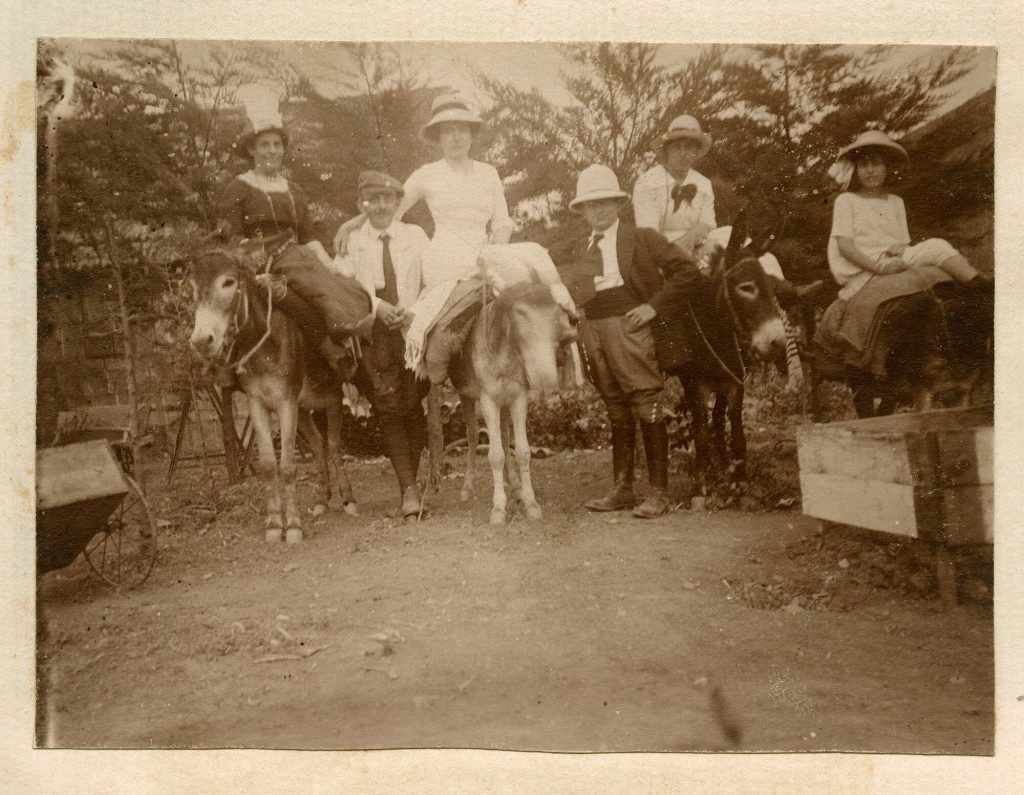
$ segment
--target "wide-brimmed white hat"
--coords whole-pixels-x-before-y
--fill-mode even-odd
[[[839,150],[837,159],[844,159],[852,160],[851,156],[858,150],[866,148],[880,148],[898,156],[904,161],[909,161],[909,156],[905,148],[895,142],[886,134],[879,130],[869,130],[859,135],[854,142]]]
[[[468,103],[461,95],[453,93],[446,93],[436,97],[432,103],[430,120],[421,128],[419,135],[421,139],[429,143],[436,144],[438,140],[438,126],[445,122],[461,122],[471,125],[475,133],[483,123],[481,118],[470,108]]]
[[[679,115],[671,122],[668,129],[661,139],[660,148],[663,154],[665,146],[671,141],[682,139],[692,140],[698,143],[700,147],[698,158],[702,157],[711,149],[712,141],[710,136],[702,130],[701,126],[697,119],[689,115]]]
[[[577,184],[576,195],[569,205],[570,210],[576,210],[580,204],[587,202],[613,198],[624,200],[629,199],[629,194],[621,190],[616,175],[609,167],[598,164],[593,164],[582,171],[579,176]]]

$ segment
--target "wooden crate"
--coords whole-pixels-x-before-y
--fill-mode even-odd
[[[89,539],[101,529],[128,492],[129,488],[109,443],[102,439],[55,447],[38,449],[36,455],[37,561],[40,571],[47,571],[69,565],[85,546]]]
[[[797,437],[803,512],[813,517],[951,546],[993,542],[993,409],[991,405],[964,409],[951,409],[800,427]]]

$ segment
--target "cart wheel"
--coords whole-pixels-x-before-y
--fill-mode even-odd
[[[131,477],[125,476],[129,491],[122,502],[109,518],[105,527],[90,540],[83,552],[89,565],[98,576],[113,587],[131,589],[145,582],[153,567],[157,553],[156,527],[150,512],[149,505],[140,487]]]

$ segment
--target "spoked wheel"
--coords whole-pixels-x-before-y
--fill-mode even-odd
[[[157,551],[155,523],[151,515],[149,505],[141,489],[131,477],[124,476],[130,489],[122,502],[109,518],[105,527],[90,540],[83,552],[89,565],[95,573],[107,583],[115,587],[128,589],[136,587],[145,582],[153,568]]]

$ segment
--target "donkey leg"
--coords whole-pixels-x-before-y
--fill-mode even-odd
[[[300,407],[298,411],[298,426],[301,433],[308,439],[313,450],[320,475],[313,511],[313,516],[319,516],[326,512],[331,495],[331,479],[326,439],[321,432],[311,411]]]
[[[711,449],[711,440],[708,425],[708,416],[707,403],[709,391],[705,384],[695,380],[692,386],[688,384],[684,391],[688,399],[690,409],[695,452],[694,459],[694,467],[698,487],[702,494],[706,489],[710,467]]]
[[[847,381],[852,393],[852,400],[858,418],[866,418],[876,416],[875,406],[876,388],[874,380],[871,376],[862,374],[860,372],[851,370],[848,374]]]
[[[517,396],[510,407],[511,418],[515,437],[515,457],[519,472],[521,483],[521,497],[527,518],[531,520],[541,519],[542,511],[538,503],[533,489],[530,469],[531,451],[528,439],[526,426],[528,402],[528,395],[524,392]]]
[[[343,450],[341,441],[343,417],[342,405],[340,400],[326,410],[328,423],[327,444],[330,461],[336,471],[339,498],[343,509],[348,515],[358,515],[358,507],[354,497],[352,485],[344,461]],[[332,503],[331,507],[338,507]]]
[[[479,438],[478,418],[476,408],[476,401],[467,396],[461,395],[461,406],[466,428],[467,450],[466,467],[462,486],[460,492],[460,502],[468,502],[474,494],[474,489],[476,462],[476,450]]]
[[[522,500],[522,485],[516,461],[513,455],[512,444],[512,432],[510,415],[511,405],[501,412],[501,420],[502,446],[505,453],[505,463],[504,468],[508,497],[513,502]]]
[[[278,542],[282,540],[283,525],[278,480],[278,467],[275,453],[269,412],[266,406],[257,400],[250,400],[250,415],[252,419],[253,430],[256,435],[260,473],[263,479],[266,495],[265,539],[269,542]]]
[[[733,467],[733,480],[742,480],[746,478],[745,464],[747,447],[742,417],[743,408],[744,390],[742,386],[735,386],[726,393],[729,418],[730,444],[730,449]]]
[[[713,392],[714,402],[712,409],[710,423],[711,431],[710,435],[711,443],[711,460],[717,463],[724,462],[726,458],[726,419],[727,413],[731,413],[731,406],[729,402],[729,392],[728,387],[726,390],[718,389]]]
[[[278,409],[281,434],[281,448],[279,470],[284,492],[286,531],[286,543],[297,543],[303,539],[301,517],[297,509],[295,496],[296,488],[296,474],[295,451],[298,411],[297,402],[284,402]]]
[[[488,459],[491,467],[493,483],[492,510],[490,516],[490,524],[504,524],[506,516],[507,498],[505,487],[503,470],[505,461],[505,456],[502,444],[500,408],[485,394],[481,394],[479,405],[484,417],[489,439]]]

